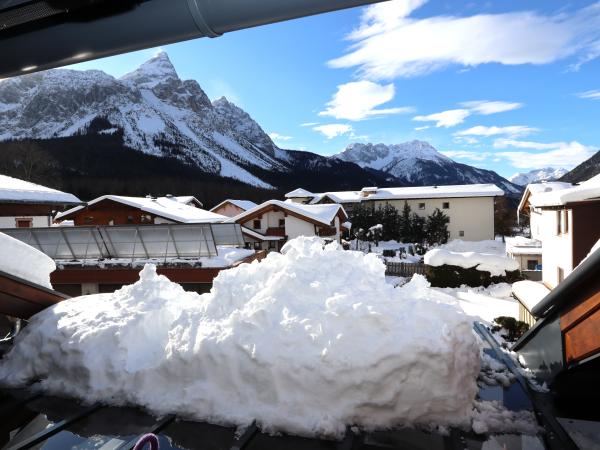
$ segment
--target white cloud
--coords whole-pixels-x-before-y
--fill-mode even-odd
[[[425,130],[430,128],[431,127],[427,125],[425,126],[415,127],[414,130],[416,131],[420,131]]]
[[[449,127],[455,126],[463,122],[470,114],[469,110],[463,109],[452,109],[428,115],[423,115],[415,116],[412,120],[419,121],[429,121],[436,122],[435,126],[448,128]]]
[[[412,112],[414,108],[408,107],[397,107],[376,109],[376,107],[392,100],[395,95],[395,88],[393,84],[382,85],[369,81],[363,80],[361,81],[351,82],[337,86],[337,90],[332,99],[326,104],[327,108],[323,111],[319,112],[319,116],[329,116],[339,119],[343,119],[355,121],[364,119],[374,116]]]
[[[293,139],[293,137],[291,136],[282,135],[276,132],[271,132],[270,134],[269,132],[269,137],[274,141],[285,142]]]
[[[303,127],[311,127],[315,126],[319,124],[318,122],[307,122],[299,124],[301,125],[299,126]]]
[[[520,108],[524,105],[522,103],[514,102],[497,101],[477,100],[479,101],[474,101],[464,102],[460,105],[469,109],[473,112],[478,114],[487,115],[514,110]]]
[[[482,161],[488,158],[491,154],[488,152],[478,152],[459,150],[450,150],[448,151],[441,151],[442,154],[450,158],[454,158],[467,159],[475,161]]]
[[[528,141],[520,141],[504,139],[498,139],[494,144],[494,148],[500,148],[505,149],[512,148],[538,150],[545,150],[541,152],[509,151],[495,153],[495,155],[509,161],[515,167],[521,169],[537,169],[546,167],[565,168],[569,169],[579,164],[593,155],[596,150],[591,148],[576,141],[568,142],[543,143]]]
[[[584,92],[577,94],[577,96],[581,98],[586,99],[600,100],[600,89],[596,89],[598,90],[592,90]]]
[[[324,125],[320,125],[312,128],[312,129],[321,133],[327,137],[327,139],[332,139],[339,136],[346,134],[353,134],[353,129],[351,125],[345,124],[326,124]]]
[[[476,138],[468,136],[458,136],[454,135],[453,142],[460,144],[467,144],[474,145],[479,143],[479,140]]]
[[[470,67],[490,63],[509,65],[551,63],[567,57],[576,56],[580,62],[572,66],[575,70],[583,63],[600,56],[600,3],[595,3],[575,11],[563,11],[547,15],[532,11],[513,12],[497,14],[479,14],[468,16],[437,16],[422,18],[410,18],[410,14],[426,1],[393,0],[367,7],[362,14],[360,26],[347,36],[352,43],[347,54],[328,62],[334,68],[356,67],[364,78],[376,80],[415,76],[438,70],[452,64]]]
[[[495,126],[484,126],[478,125],[455,133],[455,136],[479,136],[486,137],[502,135],[513,137],[525,136],[538,131],[538,129],[532,127],[519,125],[513,126],[505,126],[501,127]]]

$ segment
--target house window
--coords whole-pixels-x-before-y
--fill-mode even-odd
[[[90,216],[84,218],[84,222],[88,224],[92,224],[94,222],[94,218]]]
[[[262,248],[261,242],[254,242],[254,249],[257,250],[261,250]]]
[[[561,211],[557,211],[556,215],[557,219],[557,223],[556,234],[559,235],[561,234],[562,228],[562,213]]]
[[[461,230],[460,232],[459,230],[459,237],[464,237],[465,233],[465,232]]]
[[[425,208],[425,203],[419,203],[418,206],[419,210],[424,210]]]
[[[537,260],[527,260],[527,269],[530,270],[536,270],[537,266]]]
[[[563,213],[564,213],[563,222],[563,233],[569,233],[569,215],[568,210],[564,210]]]
[[[284,228],[285,226],[285,219],[279,219],[279,226],[280,228]]]
[[[272,250],[276,249],[277,245],[277,242],[275,241],[269,241],[269,245],[268,246],[270,250]]]
[[[258,220],[253,220],[253,228],[256,229],[260,229],[261,227],[261,220],[257,219]]]
[[[19,228],[30,228],[33,226],[31,218],[22,218],[18,219],[14,219],[16,220],[16,227]]]
[[[449,202],[443,202],[443,209],[450,209],[450,206]]]

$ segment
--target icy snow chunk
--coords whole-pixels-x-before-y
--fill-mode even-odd
[[[458,266],[466,269],[475,267],[476,270],[489,272],[493,276],[505,276],[507,271],[514,271],[519,269],[519,264],[515,259],[495,254],[491,254],[471,252],[454,252],[440,248],[436,248],[427,252],[424,257],[425,264],[432,266],[451,265]]]
[[[153,265],[145,266],[138,282],[113,293],[73,298],[37,314],[19,337],[10,354],[0,364],[0,383],[6,385],[20,385],[37,380],[49,392],[72,395],[94,401],[142,405],[158,414],[172,412],[213,423],[246,425],[255,420],[267,431],[284,431],[296,434],[342,436],[347,424],[372,429],[405,424],[470,425],[479,369],[479,346],[467,317],[455,306],[448,304],[449,297],[433,290],[422,276],[397,289],[385,282],[385,266],[376,256],[342,250],[336,242],[326,246],[320,238],[299,238],[288,242],[280,253],[272,253],[260,263],[245,264],[219,273],[209,294],[190,293],[156,273]]]
[[[52,289],[50,281],[50,273],[57,269],[53,260],[43,253],[32,247],[3,233],[0,233],[0,248],[2,248],[0,255],[0,270],[33,283]]]

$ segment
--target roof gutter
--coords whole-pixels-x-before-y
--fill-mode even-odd
[[[8,2],[9,6],[0,7],[0,78],[25,74],[137,50],[203,37],[216,37],[228,32],[377,2],[382,0],[261,0],[257,1],[239,0],[91,0],[62,0],[60,8],[55,7],[57,3],[49,0]],[[35,12],[41,10],[48,11],[44,16]]]

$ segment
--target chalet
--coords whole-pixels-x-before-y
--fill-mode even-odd
[[[471,185],[437,186],[405,187],[391,188],[366,187],[358,191],[347,191],[329,192],[314,194],[302,189],[297,189],[286,194],[287,198],[291,201],[300,204],[307,203],[311,205],[320,204],[340,204],[350,213],[356,204],[367,205],[374,208],[385,205],[391,205],[401,210],[407,202],[412,211],[420,216],[425,217],[433,213],[437,207],[451,219],[448,225],[449,238],[475,241],[494,239],[494,209],[495,197],[503,196],[504,192],[493,184],[473,184]]]
[[[8,176],[0,175],[0,228],[13,228],[46,227],[51,226],[53,216],[57,212],[81,203],[79,199],[73,195],[43,186]]]
[[[288,240],[300,236],[319,236],[330,240],[341,241],[341,234],[344,229],[349,228],[348,217],[342,206],[337,204],[305,205],[289,201],[269,200],[230,219],[226,222],[234,222],[242,225],[242,232],[247,245],[270,250],[280,250],[283,244]]]
[[[522,274],[526,275],[530,279],[541,280],[542,256],[542,245],[540,241],[520,236],[513,237],[505,237],[507,255],[518,261]]]
[[[194,197],[190,196],[178,197],[172,196],[158,197],[133,197],[114,195],[106,195],[97,198],[84,205],[80,205],[56,215],[54,219],[58,222],[71,220],[75,226],[108,225],[161,224],[168,223],[216,223],[224,221],[228,217],[201,209],[202,204]]]
[[[233,217],[238,215],[244,212],[257,206],[257,204],[249,200],[245,200],[227,199],[215,206],[209,211],[214,213],[229,217]]]
[[[530,217],[531,237],[542,242],[542,281],[550,289],[556,288],[574,269],[583,260],[600,237],[600,174],[591,179],[578,185],[571,185],[567,183],[545,183],[528,186],[519,205],[519,213]]]

